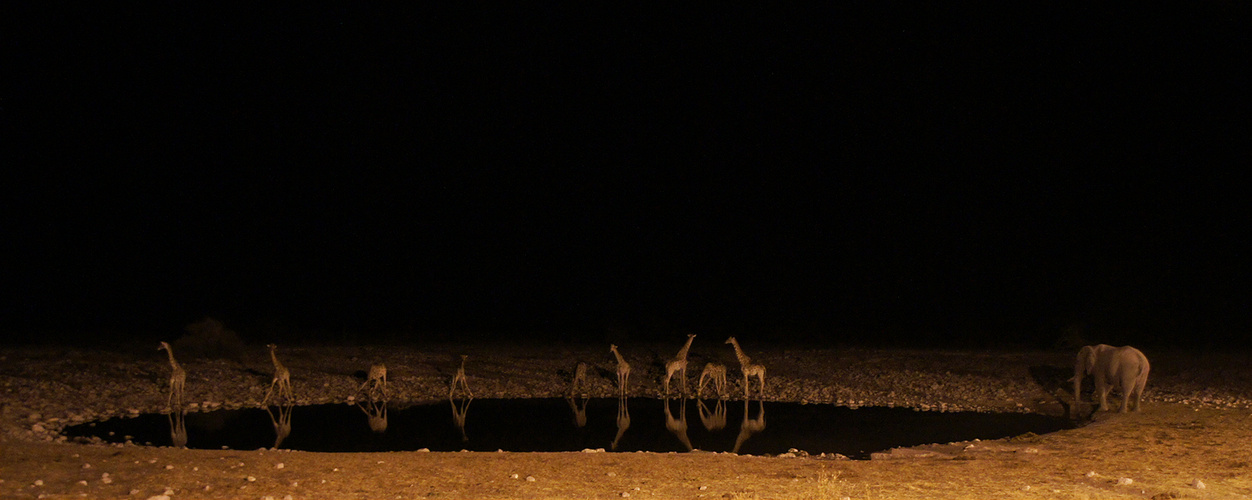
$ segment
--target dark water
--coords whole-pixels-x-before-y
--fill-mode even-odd
[[[201,449],[236,449],[277,448],[325,452],[400,451],[427,448],[433,451],[577,451],[589,448],[623,451],[681,452],[693,449],[758,454],[778,454],[794,448],[813,453],[839,453],[854,458],[868,458],[869,453],[895,447],[973,439],[994,439],[1032,432],[1042,434],[1072,426],[1065,418],[1016,413],[922,412],[897,408],[851,408],[828,405],[767,402],[631,399],[622,402],[616,399],[473,399],[423,405],[342,404],[260,409],[221,410],[183,415],[149,414],[67,427],[64,433],[71,438],[98,437],[107,442],[131,442],[161,446],[178,444]]]

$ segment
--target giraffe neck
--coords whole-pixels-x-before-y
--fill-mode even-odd
[[[179,369],[180,367],[179,363],[175,359],[171,349],[166,348],[167,353],[171,366],[176,369]]]
[[[751,360],[742,350],[740,346],[737,341],[731,342],[735,350],[737,358],[741,365],[742,366],[747,366],[751,364]]]
[[[273,363],[275,367],[280,369],[284,367],[283,366],[276,356],[276,353],[274,349],[271,349],[270,352]]]
[[[619,364],[624,363],[624,359],[616,349],[613,349],[612,351],[616,358]]]
[[[687,341],[678,353],[675,359],[681,360],[686,359],[688,351],[693,342],[694,336],[689,336]]]

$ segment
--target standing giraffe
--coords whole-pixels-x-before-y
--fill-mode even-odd
[[[167,342],[161,341],[158,350],[166,350],[172,370],[169,381],[170,385],[170,392],[167,398],[167,405],[174,407],[182,408],[186,376],[186,372],[176,360],[172,352],[171,346]]]
[[[452,380],[449,395],[450,399],[458,386],[458,385],[463,388],[470,398],[474,397],[468,385],[468,384],[465,372],[465,363],[468,356],[463,354],[461,356],[461,364],[454,376]]]
[[[753,364],[748,356],[744,353],[736,339],[732,335],[725,343],[732,344],[741,367],[744,378],[744,382],[745,400],[749,395],[749,377],[756,375],[759,379],[761,388],[760,393],[763,398],[765,390],[765,366],[758,364]]]
[[[273,363],[275,368],[274,372],[274,376],[270,386],[262,403],[264,405],[273,393],[276,398],[280,396],[284,398],[284,402],[290,404],[294,400],[290,378],[290,372],[278,359],[276,355],[276,345],[271,343],[267,345]],[[279,389],[274,393],[275,386]]]
[[[620,397],[626,397],[628,381],[630,373],[630,366],[619,353],[616,345],[611,343],[610,350],[615,356],[618,362],[617,375],[619,386],[619,393]]]
[[[664,385],[665,395],[668,396],[669,392],[669,383],[671,378],[675,373],[679,373],[681,377],[682,387],[682,393],[686,395],[687,389],[687,379],[686,375],[687,359],[687,354],[696,334],[689,334],[686,342],[675,357],[666,363],[666,377]]]

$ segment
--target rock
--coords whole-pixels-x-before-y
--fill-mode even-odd
[[[1116,481],[1116,485],[1121,486],[1123,486],[1133,484],[1133,480],[1129,478],[1125,477],[1121,477]]]
[[[1198,478],[1194,478],[1191,484],[1194,488],[1201,490],[1203,490],[1206,488],[1206,484],[1201,480]]]

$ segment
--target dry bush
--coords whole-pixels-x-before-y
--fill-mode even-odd
[[[222,322],[212,317],[206,317],[200,321],[186,325],[185,329],[186,333],[175,342],[176,348],[180,354],[184,353],[189,357],[228,359],[240,360],[245,350],[244,342],[236,332],[225,328]]]

